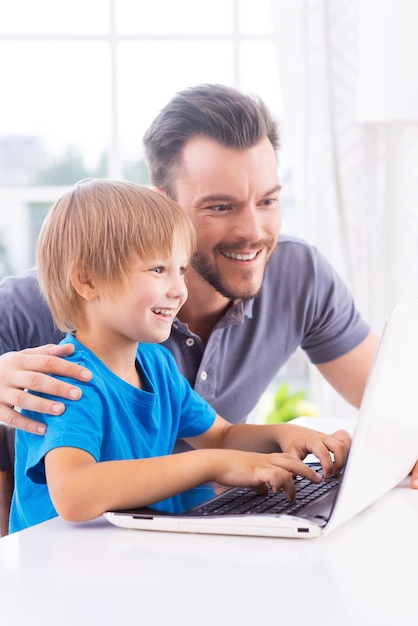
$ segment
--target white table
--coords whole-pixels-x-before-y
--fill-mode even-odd
[[[327,536],[319,539],[281,539],[172,534],[118,529],[102,519],[82,524],[72,524],[56,519],[4,538],[0,540],[0,623],[5,626],[69,626],[130,624],[143,625],[193,624],[204,625],[285,625],[352,626],[356,625],[406,626],[418,624],[417,590],[418,582],[418,491],[410,490],[408,480],[404,482],[355,518]]]

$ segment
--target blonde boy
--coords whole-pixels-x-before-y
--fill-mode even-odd
[[[326,476],[338,472],[345,461],[350,439],[345,431],[327,435],[290,424],[262,426],[244,424],[232,425],[221,417],[195,392],[179,372],[171,354],[159,344],[168,338],[173,320],[187,297],[185,274],[189,259],[195,248],[194,230],[186,214],[176,203],[145,188],[126,181],[90,180],[81,182],[57,201],[45,221],[39,239],[37,252],[40,284],[58,327],[68,332],[65,342],[74,344],[75,350],[68,360],[93,371],[92,382],[82,384],[83,396],[77,403],[67,402],[65,412],[60,416],[40,415],[47,428],[44,438],[18,430],[16,445],[16,484],[12,507],[10,529],[15,531],[58,515],[74,522],[99,517],[105,510],[148,505],[211,480],[230,486],[249,486],[259,491],[284,489],[288,499],[294,498],[293,474],[298,474],[318,483],[322,478],[301,461],[310,451],[318,455]],[[171,454],[177,438],[183,438],[195,449],[183,453]]]

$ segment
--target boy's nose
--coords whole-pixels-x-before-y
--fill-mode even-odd
[[[186,300],[188,293],[187,288],[184,281],[184,277],[178,275],[172,282],[168,294],[170,297],[175,298],[181,300]]]

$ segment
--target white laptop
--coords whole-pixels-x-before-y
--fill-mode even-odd
[[[408,475],[418,458],[418,411],[414,410],[416,404],[415,395],[418,385],[418,298],[397,304],[386,323],[379,347],[369,378],[359,413],[357,425],[345,468],[339,478],[326,480],[319,485],[324,491],[317,498],[314,493],[307,494],[308,503],[300,508],[305,490],[312,492],[318,487],[301,478],[296,479],[298,494],[295,502],[287,503],[283,493],[260,495],[249,489],[227,488],[212,484],[203,485],[147,508],[125,511],[111,511],[104,513],[107,520],[116,526],[134,529],[219,534],[308,538],[326,534],[348,520],[389,491]]]

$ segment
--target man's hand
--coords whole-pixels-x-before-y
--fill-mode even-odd
[[[17,408],[54,415],[60,415],[65,409],[65,404],[45,399],[27,392],[24,390],[40,392],[72,400],[78,400],[82,394],[80,389],[49,376],[51,374],[72,378],[82,381],[89,381],[92,375],[90,371],[60,358],[70,355],[75,348],[72,344],[58,345],[50,344],[16,352],[6,353],[0,356],[0,420],[14,427],[36,434],[44,435],[46,429],[45,425],[22,416]]]
[[[418,460],[415,464],[414,468],[412,470],[411,475],[410,484],[413,489],[418,489]]]

